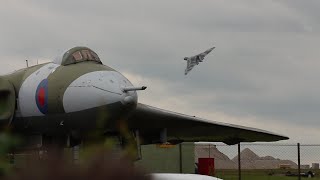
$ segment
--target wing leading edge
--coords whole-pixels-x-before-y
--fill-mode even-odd
[[[129,118],[128,123],[129,128],[139,130],[140,136],[142,140],[143,144],[159,143],[159,133],[165,130],[168,142],[195,142],[199,141],[216,142],[223,142],[229,145],[236,144],[240,142],[270,142],[290,139],[284,136],[263,130],[230,124],[207,120],[200,118],[177,113],[138,103],[137,108]]]

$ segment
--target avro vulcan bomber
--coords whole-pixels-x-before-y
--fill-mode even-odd
[[[98,55],[88,47],[75,47],[66,52],[63,56],[51,62],[22,69],[11,74],[0,77],[0,123],[3,128],[8,127],[13,133],[17,133],[28,139],[37,138],[43,145],[56,140],[61,144],[72,147],[78,144],[94,131],[103,137],[114,136],[121,136],[121,127],[124,126],[139,144],[173,143],[202,141],[223,142],[230,145],[241,142],[276,141],[288,139],[287,137],[262,130],[208,120],[165,110],[139,103],[137,91],[146,89],[146,87],[136,87],[125,77],[121,73],[102,63]]]

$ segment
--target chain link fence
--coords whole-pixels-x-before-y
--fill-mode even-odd
[[[316,179],[320,179],[319,162],[320,164],[320,145],[289,144],[267,143],[245,143],[238,145],[229,146],[219,143],[195,143],[195,164],[198,165],[199,158],[214,158],[214,176],[227,180],[230,179],[238,180],[264,179],[276,180],[281,179],[300,179],[306,177]]]

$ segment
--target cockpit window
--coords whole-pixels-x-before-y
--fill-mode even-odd
[[[86,47],[75,47],[66,52],[62,57],[57,60],[54,61],[57,63],[58,63],[62,65],[66,65],[73,64],[77,63],[90,61],[102,64],[99,57],[95,52],[90,49]]]
[[[89,50],[83,50],[81,51],[83,55],[83,60],[90,60],[91,59],[90,56],[91,56]]]
[[[92,51],[88,50],[80,50],[82,51],[78,51],[72,54],[75,60],[78,61],[95,61],[100,62],[100,60],[98,56]]]
[[[93,56],[96,61],[100,61],[100,59],[96,53],[92,51],[91,52]]]
[[[81,61],[83,58],[80,52],[81,51],[78,51],[72,54],[72,55],[76,61]]]

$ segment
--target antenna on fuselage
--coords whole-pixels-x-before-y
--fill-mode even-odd
[[[27,67],[29,67],[29,64],[27,59],[26,62]]]

